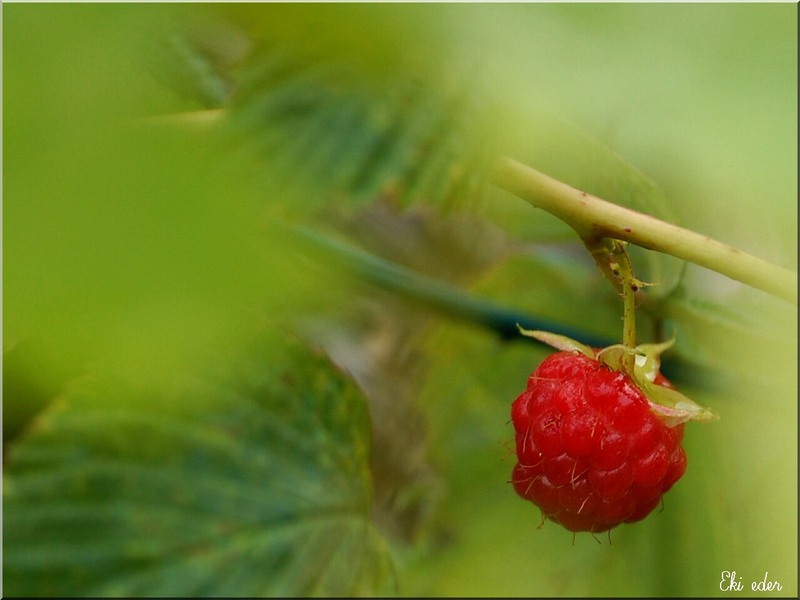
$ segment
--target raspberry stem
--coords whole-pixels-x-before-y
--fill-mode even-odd
[[[493,180],[496,185],[537,207],[549,212],[571,226],[594,255],[594,250],[603,238],[622,240],[649,249],[665,253],[709,269],[793,303],[797,305],[797,273],[700,234],[598,198],[554,179],[509,157],[503,157],[496,163],[493,173]]]
[[[635,313],[636,303],[636,293],[644,284],[635,277],[629,256],[626,250],[627,243],[613,239],[606,239],[603,245],[605,262],[607,266],[607,270],[613,275],[615,286],[620,290],[623,297],[623,327],[622,344],[629,349],[633,349],[637,346]],[[630,374],[634,373],[635,359],[633,352],[623,354],[623,366],[625,371]],[[601,256],[596,250],[593,254],[596,260]]]
[[[636,338],[635,308],[636,298],[636,292],[643,286],[634,276],[630,259],[625,249],[625,243],[617,240],[611,240],[611,253],[615,260],[613,266],[621,285],[624,305],[623,312],[623,344],[631,349],[637,345]]]

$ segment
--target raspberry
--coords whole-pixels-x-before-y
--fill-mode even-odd
[[[562,351],[548,356],[529,377],[526,390],[516,398],[510,411],[515,429],[517,462],[512,472],[512,483],[517,494],[539,506],[545,517],[572,531],[600,532],[643,519],[659,505],[661,498],[684,474],[687,464],[686,455],[682,447],[683,422],[671,426],[653,411],[646,395],[627,374],[610,368],[596,359],[575,351]],[[653,383],[666,388],[672,387],[659,373]]]

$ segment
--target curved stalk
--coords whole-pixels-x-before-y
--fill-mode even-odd
[[[503,340],[527,339],[519,335],[519,327],[536,330],[545,329],[555,333],[580,340],[586,344],[599,347],[614,343],[611,339],[522,312],[470,293],[462,289],[383,258],[350,244],[303,227],[292,227],[284,230],[288,240],[300,241],[309,253],[315,249],[325,255],[319,259],[329,265],[337,265],[380,287],[394,292],[412,301],[416,301],[449,317],[484,326],[493,331]]]
[[[574,229],[597,261],[596,251],[604,238],[612,238],[671,255],[709,269],[793,303],[797,304],[797,273],[759,258],[703,235],[606,201],[576,189],[508,157],[501,157],[493,170],[493,181],[497,186],[550,213],[564,221]],[[615,280],[598,261],[609,279]]]

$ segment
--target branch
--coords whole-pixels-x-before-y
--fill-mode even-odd
[[[603,238],[611,238],[632,243],[647,249],[659,251],[704,267],[793,303],[797,304],[797,273],[791,271],[705,236],[601,199],[571,187],[510,158],[502,157],[495,166],[492,179],[497,186],[546,211],[561,219],[573,228],[590,250],[597,247]]]

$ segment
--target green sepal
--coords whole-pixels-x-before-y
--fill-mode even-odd
[[[651,410],[656,414],[670,427],[690,421],[705,422],[716,420],[720,417],[709,409],[699,405],[673,388],[654,383],[660,372],[661,355],[675,344],[675,337],[663,343],[640,344],[634,348],[620,344],[608,346],[596,352],[590,347],[565,336],[538,330],[527,330],[517,324],[521,334],[538,340],[558,350],[565,351],[577,351],[600,362],[615,371],[626,373],[647,397]],[[633,356],[633,361],[626,361],[626,357]]]
[[[528,330],[517,324],[518,329],[522,335],[536,339],[558,350],[565,351],[577,351],[591,358],[596,358],[594,350],[590,347],[565,336],[539,330]]]
[[[673,346],[675,339],[673,338],[665,342],[656,344],[642,344],[632,348],[619,344],[607,347],[597,352],[598,360],[613,370],[625,372],[646,395],[652,411],[671,427],[688,421],[707,422],[720,418],[714,412],[699,405],[673,388],[654,383],[660,372],[661,354]],[[626,363],[625,357],[633,354],[634,360]],[[626,364],[633,364],[632,373]]]
[[[656,344],[641,344],[636,347],[637,354],[635,359],[636,369],[636,375],[646,378],[649,382],[654,382],[660,371],[660,367],[661,363],[660,356],[674,345],[675,339],[674,337],[667,341]]]
[[[636,383],[647,397],[651,410],[661,418],[670,427],[690,421],[701,422],[709,422],[719,419],[718,415],[709,409],[701,406],[674,389],[655,384],[644,378],[635,378]]]

